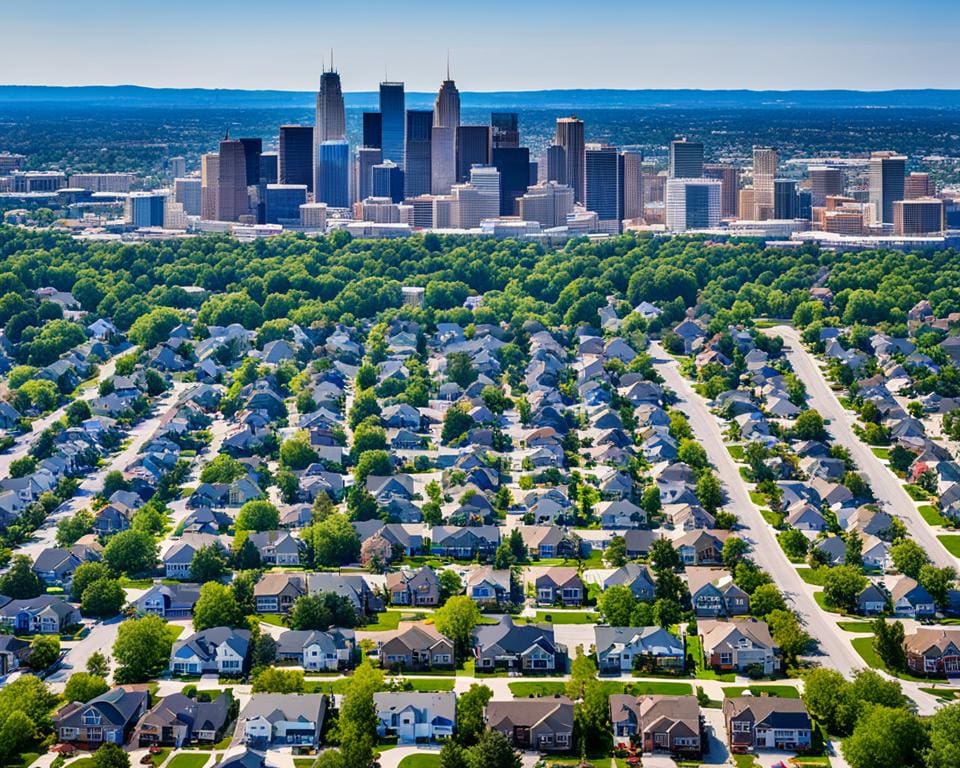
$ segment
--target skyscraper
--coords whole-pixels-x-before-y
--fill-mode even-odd
[[[944,201],[933,197],[924,197],[893,202],[894,218],[894,234],[902,236],[922,236],[941,232],[944,228]]]
[[[404,84],[400,82],[382,82],[380,86],[381,144],[384,159],[392,161],[399,166],[401,170],[405,168],[405,97]]]
[[[319,150],[319,169],[318,184],[316,194],[316,202],[326,203],[329,208],[346,208],[350,206],[349,189],[349,144],[345,139],[322,141]]]
[[[565,118],[559,118],[556,123],[556,131],[555,144],[563,148],[565,164],[565,177],[564,182],[574,190],[575,200],[582,203],[585,198],[584,165],[585,161],[584,122],[573,116]]]
[[[936,191],[935,185],[928,173],[922,172],[913,172],[905,177],[904,188],[904,199],[909,200],[935,196]]]
[[[215,153],[208,153],[201,156],[201,192],[202,196],[201,207],[201,219],[206,220],[217,220],[217,196],[219,184],[219,155]]]
[[[332,56],[331,52],[331,69],[322,73],[320,85],[316,100],[316,117],[314,137],[314,159],[316,166],[315,189],[319,189],[320,165],[320,146],[327,141],[337,141],[345,139],[346,133],[346,125],[344,101],[339,73],[333,69]]]
[[[669,178],[703,178],[704,150],[702,142],[690,141],[684,138],[674,140],[670,144],[669,169]]]
[[[236,222],[250,213],[247,186],[246,151],[243,143],[239,140],[232,140],[227,137],[219,145],[217,209],[217,220],[222,221]]]
[[[294,125],[285,125],[280,127],[279,146],[279,184],[306,184],[310,193],[314,191],[313,135],[315,130],[312,126]]]
[[[431,192],[435,195],[446,195],[457,180],[456,157],[456,133],[460,123],[460,95],[455,83],[451,78],[448,65],[447,75],[440,88],[436,98],[433,113],[433,127],[431,139]]]
[[[430,193],[432,188],[432,135],[434,114],[432,110],[408,110],[406,114],[406,168],[404,180],[405,187],[404,194],[408,198]]]
[[[523,195],[529,185],[530,170],[529,149],[525,147],[494,147],[492,151],[492,163],[499,173],[500,183],[500,215],[505,216],[515,215],[515,200]]]
[[[361,201],[373,195],[373,186],[372,169],[383,162],[382,151],[377,147],[364,147],[357,150],[356,169],[356,199]]]
[[[797,192],[797,182],[790,179],[774,179],[774,209],[773,218],[779,220],[791,220],[799,217],[799,200]]]
[[[277,152],[263,152],[260,157],[260,184],[274,183],[278,183],[279,173],[279,157]]]
[[[596,212],[603,231],[618,232],[623,218],[623,158],[616,147],[597,144],[588,144],[585,148],[585,195],[584,202],[587,210]]]
[[[372,197],[379,197],[390,198],[393,203],[399,203],[403,201],[404,178],[403,170],[394,162],[390,160],[384,160],[383,162],[372,167]]]
[[[202,206],[203,194],[202,179],[195,177],[182,177],[174,179],[174,195],[175,201],[183,205],[184,211],[187,215],[194,216],[198,216],[202,215]]]
[[[240,138],[239,140],[244,147],[246,180],[246,185],[251,186],[259,184],[260,180],[260,159],[262,152],[262,139],[258,138]]]
[[[490,165],[490,126],[459,126],[456,130],[456,170],[458,183],[466,182],[469,178],[470,170],[473,165]]]
[[[874,205],[878,222],[894,224],[894,213],[893,202],[904,199],[906,157],[899,155],[894,152],[874,152],[871,156],[869,166],[869,202]]]
[[[772,218],[774,214],[774,181],[776,177],[778,162],[778,154],[775,148],[753,147],[753,203],[754,211],[753,218],[758,221]]]
[[[821,207],[825,205],[827,196],[843,195],[845,190],[845,175],[843,169],[833,167],[818,166],[810,167],[808,172],[809,176],[812,206]]]
[[[644,214],[643,209],[643,154],[639,151],[627,150],[622,153],[623,191],[623,218],[628,220],[642,218]]]
[[[545,181],[552,181],[566,185],[567,181],[566,170],[566,153],[563,147],[557,144],[553,144],[547,148],[545,159],[546,174]]]
[[[566,225],[566,216],[572,212],[574,207],[573,192],[568,186],[551,181],[542,184],[529,187],[527,191],[518,201],[518,213],[524,221],[538,221],[544,229]]]
[[[300,206],[306,204],[307,190],[305,185],[267,184],[265,188],[265,223],[275,224],[300,225]]]
[[[363,146],[371,148],[381,148],[382,144],[382,118],[380,112],[363,112],[362,117],[362,126]]]
[[[733,165],[720,163],[721,164],[704,164],[702,174],[704,178],[716,179],[721,181],[721,218],[735,218],[737,214],[739,179],[739,168]]]
[[[433,126],[438,127],[446,127],[455,128],[460,125],[461,110],[460,95],[454,80],[450,79],[449,66],[446,78],[442,83],[436,98],[433,113],[434,119]]]
[[[493,112],[491,116],[492,138],[492,144],[493,148],[508,148],[520,146],[519,140],[518,117],[517,113],[513,112]]]
[[[680,232],[692,229],[714,228],[720,222],[720,202],[721,182],[715,180],[699,179],[668,179],[666,183],[665,200],[665,222],[668,230]]]

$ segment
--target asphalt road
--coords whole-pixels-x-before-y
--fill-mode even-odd
[[[719,422],[679,370],[678,364],[656,341],[649,347],[656,370],[664,379],[666,384],[677,396],[676,408],[686,415],[696,436],[704,447],[726,490],[728,508],[737,514],[740,525],[737,534],[751,544],[753,558],[761,568],[767,571],[800,616],[808,633],[818,642],[820,653],[814,659],[824,666],[837,670],[850,677],[855,669],[864,667],[865,663],[846,638],[838,636],[839,630],[818,607],[796,569],[783,552],[772,531],[751,499],[737,467],[725,446]]]
[[[952,555],[941,543],[920,514],[915,503],[905,491],[901,482],[896,476],[853,431],[854,415],[845,410],[830,387],[816,359],[803,345],[798,330],[787,326],[778,326],[765,331],[770,335],[780,335],[785,341],[784,351],[794,370],[807,387],[809,405],[820,413],[829,423],[827,428],[834,441],[848,449],[859,470],[864,474],[878,502],[885,511],[900,518],[904,522],[911,538],[922,547],[936,565],[960,568],[960,560]]]

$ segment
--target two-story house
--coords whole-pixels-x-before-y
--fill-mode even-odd
[[[812,723],[802,700],[777,697],[749,697],[726,698],[723,703],[723,712],[731,752],[740,753],[762,749],[788,750],[794,752],[810,748],[812,744]]]
[[[485,706],[484,719],[489,729],[498,731],[508,738],[517,749],[545,752],[565,752],[570,750],[573,744],[574,705],[566,696],[555,698],[500,700],[491,701]]]
[[[705,737],[703,721],[697,699],[694,695],[678,696],[652,695],[636,697],[624,694],[612,694],[609,700],[610,714],[615,736],[619,739],[626,739],[637,744],[644,753],[666,752],[690,760],[700,761]]]
[[[453,641],[439,633],[433,626],[419,622],[401,622],[397,631],[385,634],[379,643],[379,658],[383,668],[408,670],[452,669],[455,663],[455,650]]]
[[[246,669],[250,647],[250,630],[215,627],[198,632],[175,642],[171,652],[169,668],[173,674],[197,675],[207,673],[217,673],[223,675],[241,675]]]
[[[644,627],[612,627],[599,625],[595,627],[595,645],[600,673],[617,674],[634,670],[682,672],[685,666],[685,649],[682,641],[663,628],[654,626]]]
[[[415,606],[434,607],[439,604],[440,596],[440,585],[438,576],[430,566],[424,566],[415,571],[404,569],[387,574],[386,579],[386,590],[392,605],[403,606]]]
[[[264,749],[288,746],[316,748],[319,744],[328,703],[327,695],[320,694],[277,694],[257,693],[252,696],[238,717],[238,733],[241,741],[256,749]]]
[[[687,567],[685,572],[694,611],[698,617],[711,617],[744,615],[749,613],[749,595],[735,584],[729,572],[720,568]]]
[[[566,672],[567,650],[565,646],[555,642],[553,626],[546,624],[515,624],[510,616],[504,616],[497,625],[480,625],[474,632],[474,652],[476,668],[485,672],[502,669],[521,674],[560,674]]]
[[[94,749],[102,743],[124,744],[138,721],[147,710],[148,691],[120,686],[112,689],[86,703],[70,702],[57,711],[53,718],[54,728],[59,741],[88,746]]]
[[[753,666],[761,671],[763,675],[771,675],[781,667],[777,648],[771,636],[766,622],[755,620],[719,621],[707,619],[698,621],[698,631],[701,637],[705,663],[718,671],[731,671],[744,672]]]
[[[292,661],[308,671],[336,671],[353,665],[355,647],[355,632],[351,629],[333,627],[325,631],[315,630],[288,630],[282,633],[277,640],[277,659]]]
[[[537,605],[552,605],[561,604],[565,606],[578,606],[582,604],[586,591],[577,568],[557,566],[548,568],[534,580]]]
[[[408,692],[374,692],[374,702],[379,720],[377,730],[381,737],[396,736],[399,743],[414,743],[422,741],[438,741],[452,737],[456,722],[456,695],[452,692]]]

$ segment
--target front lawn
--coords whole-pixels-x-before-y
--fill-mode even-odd
[[[451,678],[445,679],[441,678],[435,679],[405,678],[398,678],[397,681],[406,689],[408,685],[413,691],[422,692],[445,692],[454,690],[455,680]]]
[[[257,617],[260,622],[271,625],[281,627],[286,627],[285,616],[281,614],[271,613],[264,614],[258,614]]]
[[[439,753],[417,753],[408,755],[401,760],[399,764],[399,768],[438,768],[440,764],[440,758]]]
[[[885,447],[872,446],[871,450],[877,458],[886,461],[889,457],[890,449]]]
[[[911,498],[916,501],[929,501],[931,498],[931,494],[921,487],[913,484],[905,484],[904,489]]]
[[[393,610],[389,610],[376,614],[375,621],[359,628],[364,631],[385,631],[397,629],[402,615],[400,611]]]
[[[950,553],[956,557],[960,557],[960,535],[954,534],[950,535],[944,535],[938,536],[939,540]]]
[[[209,758],[208,754],[198,753],[180,753],[173,757],[169,764],[169,768],[203,768]]]
[[[799,575],[805,582],[814,586],[823,586],[828,569],[826,567],[814,568],[807,567],[796,569]]]
[[[565,684],[561,682],[531,681],[525,681],[521,682],[512,682],[507,685],[515,698],[550,697],[563,694],[565,690]]]
[[[765,685],[752,685],[743,687],[739,686],[724,687],[724,692],[726,697],[735,697],[742,696],[746,690],[753,696],[760,696],[764,695],[774,697],[796,699],[801,697],[798,688],[791,686]]]
[[[745,458],[745,454],[743,446],[739,445],[727,445],[727,449],[733,459],[738,462],[742,462]]]
[[[554,624],[596,624],[599,620],[599,616],[594,613],[575,611],[561,611],[537,611],[533,621]]]
[[[651,681],[642,681],[627,684],[624,688],[624,692],[628,693],[635,696],[650,695],[669,695],[673,696],[688,695],[693,694],[693,688],[691,684],[683,682]]]
[[[919,512],[927,524],[934,526],[947,526],[953,523],[941,514],[935,507],[929,504],[925,504],[918,507]]]
[[[917,682],[931,682],[930,678],[919,677],[913,675],[908,672],[902,672],[890,670],[876,652],[873,646],[874,638],[870,636],[854,638],[852,644],[854,648],[864,660],[870,668],[885,671],[892,675],[902,679]]]
[[[695,666],[695,675],[696,679],[717,680],[723,682],[734,682],[736,678],[735,674],[731,673],[718,673],[705,666],[700,639],[698,636],[688,634],[686,637],[686,654],[693,657]]]
[[[864,633],[873,634],[872,623],[864,621],[841,621],[836,623],[840,629],[847,632]]]

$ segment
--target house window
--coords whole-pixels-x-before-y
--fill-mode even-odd
[[[750,721],[733,721],[732,726],[732,731],[735,733],[751,733],[751,725]]]
[[[654,734],[654,743],[662,746],[668,744],[667,734],[658,732]]]
[[[569,743],[569,735],[565,733],[557,733],[556,736],[556,743],[559,745],[565,745]]]
[[[720,665],[729,665],[733,663],[733,658],[732,653],[726,652],[721,652],[719,655]]]

